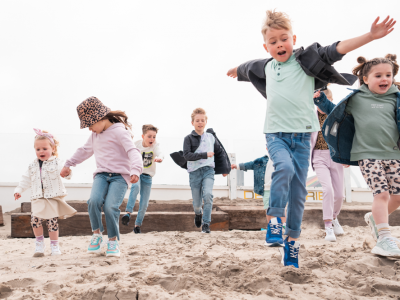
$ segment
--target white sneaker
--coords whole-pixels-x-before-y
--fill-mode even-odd
[[[50,255],[54,256],[56,255],[60,255],[62,254],[59,247],[58,243],[56,244],[50,244],[52,254]]]
[[[333,228],[326,227],[325,230],[326,233],[325,238],[326,241],[335,242],[336,242],[336,238]]]
[[[379,236],[379,234],[373,217],[372,212],[370,212],[365,214],[364,219],[368,226],[369,226],[371,234],[375,241],[377,241]]]
[[[343,235],[344,233],[344,231],[342,227],[339,223],[337,218],[333,220],[332,219],[333,230],[335,235]]]
[[[44,251],[46,247],[45,246],[44,240],[40,241],[38,241],[36,240],[35,244],[36,248],[35,246],[35,252],[33,256],[34,257],[40,257],[44,256]]]
[[[380,240],[379,242],[379,239],[376,245],[371,251],[371,253],[376,254],[383,256],[394,257],[400,257],[400,250],[397,245],[395,241],[398,240],[393,237],[385,237]]]

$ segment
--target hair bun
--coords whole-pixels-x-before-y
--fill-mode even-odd
[[[360,56],[357,58],[357,62],[361,64],[368,62],[366,61],[368,60],[364,57]]]
[[[394,62],[398,62],[396,61],[397,57],[396,54],[388,54],[384,57]]]

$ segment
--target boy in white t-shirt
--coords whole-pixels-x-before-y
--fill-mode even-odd
[[[152,178],[156,172],[156,162],[159,163],[163,162],[164,156],[159,145],[156,141],[156,137],[158,130],[155,126],[148,124],[142,126],[142,133],[143,131],[142,140],[135,141],[135,145],[141,153],[143,162],[143,171],[138,182],[132,185],[126,209],[127,214],[122,219],[122,225],[128,225],[130,220],[130,214],[133,213],[133,209],[135,204],[138,193],[140,192],[140,203],[138,213],[136,218],[134,231],[136,234],[141,232],[141,226],[148,206],[152,183]]]

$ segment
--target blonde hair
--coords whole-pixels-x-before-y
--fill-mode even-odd
[[[292,28],[291,21],[289,17],[286,13],[282,12],[277,12],[274,10],[267,10],[266,14],[266,18],[263,23],[261,32],[265,40],[265,38],[266,34],[269,28],[280,29],[284,29],[289,31],[292,32]]]
[[[145,134],[149,131],[156,131],[154,132],[158,133],[158,128],[153,125],[149,124],[146,124],[142,126],[142,130],[143,134]]]
[[[383,58],[376,58],[369,60],[361,56],[357,58],[358,65],[354,68],[352,73],[357,76],[359,80],[360,86],[364,84],[365,84],[363,76],[364,77],[368,77],[368,76],[371,71],[372,67],[377,65],[380,64],[388,64],[392,66],[393,80],[392,84],[393,84],[400,88],[400,83],[395,81],[394,77],[396,76],[399,70],[399,66],[397,63],[397,56],[393,54],[388,54]]]
[[[36,135],[34,141],[39,140],[48,140],[49,143],[52,148],[54,148],[52,155],[58,157],[58,150],[59,142],[53,135],[54,145],[51,142],[47,137],[39,135]],[[49,133],[48,131],[42,130],[43,133]]]
[[[205,116],[206,121],[208,119],[206,113],[206,111],[202,108],[197,108],[195,109],[194,109],[191,115],[192,122],[194,122],[194,117],[198,114],[204,114]]]
[[[332,91],[328,88],[325,88],[327,89],[322,91],[325,93],[326,97],[334,98],[333,97]]]

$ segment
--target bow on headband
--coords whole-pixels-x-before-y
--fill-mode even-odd
[[[35,128],[33,129],[35,133],[39,136],[43,136],[49,139],[52,145],[55,145],[54,139],[52,134],[48,133],[45,133],[41,130],[39,129],[35,129]]]

